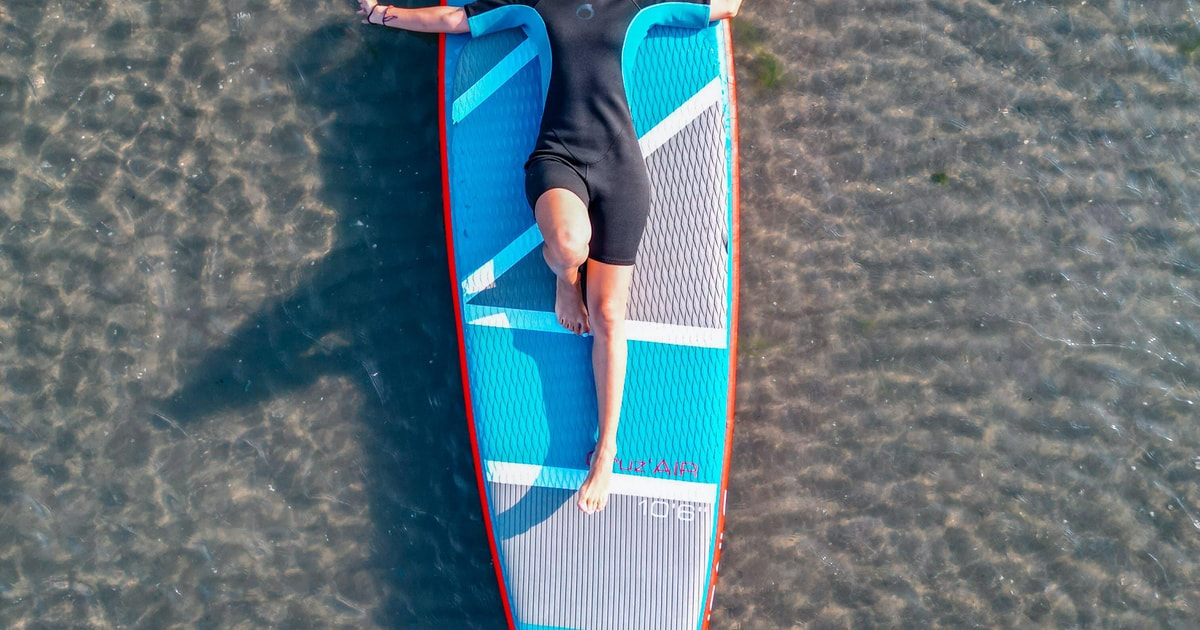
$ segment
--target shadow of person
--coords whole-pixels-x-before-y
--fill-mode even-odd
[[[231,410],[256,408],[291,396],[323,377],[336,376],[358,385],[367,403],[343,421],[361,423],[366,461],[361,462],[375,535],[370,543],[371,573],[383,582],[384,601],[373,621],[384,627],[498,627],[505,623],[489,555],[475,483],[469,482],[473,465],[463,407],[442,220],[437,119],[437,45],[434,36],[403,36],[380,28],[359,29],[353,24],[318,30],[286,51],[293,92],[324,121],[313,132],[321,173],[319,199],[336,213],[337,226],[330,253],[309,268],[295,290],[269,303],[228,334],[228,341],[179,366],[184,384],[168,398],[151,403],[153,421],[185,424]]]
[[[498,511],[494,519],[496,536],[503,541],[523,534],[547,520],[569,503],[566,509],[575,510],[574,501],[577,488],[562,488],[545,477],[563,469],[586,470],[595,438],[589,439],[588,428],[596,425],[595,395],[589,361],[591,338],[570,338],[563,334],[526,331],[514,331],[513,347],[532,362],[540,386],[545,426],[529,428],[545,434],[545,452],[539,476],[515,503]],[[547,272],[551,283],[554,277]]]
[[[539,472],[534,480],[525,479],[502,492],[492,492],[490,499],[496,537],[500,542],[522,535],[551,518],[573,499],[578,487],[564,487],[564,470],[586,471],[597,425],[596,397],[591,362],[592,338],[570,335],[557,328],[523,327],[519,325],[494,327],[479,324],[467,332],[474,336],[480,368],[472,380],[472,397],[476,398],[477,419],[482,458],[536,465]],[[555,277],[543,259],[540,244],[512,266],[502,271],[489,287],[467,299],[467,308],[497,309],[501,312],[540,314],[544,320],[554,320]]]

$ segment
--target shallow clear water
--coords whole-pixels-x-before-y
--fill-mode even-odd
[[[1200,158],[1200,17],[1189,2],[815,1],[748,4],[737,21],[743,188],[739,400],[726,543],[714,628],[871,625],[1193,627],[1200,621],[1200,282]],[[0,7],[0,615],[3,627],[503,627],[503,619],[478,507],[461,398],[442,229],[435,107],[436,39],[358,26],[351,2],[242,0],[96,1],[51,6],[11,0]]]

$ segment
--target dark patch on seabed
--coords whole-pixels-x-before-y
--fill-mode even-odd
[[[1193,627],[1200,618],[1200,431],[1193,419],[1199,394],[1200,318],[1197,147],[1200,21],[1188,2],[820,1],[747,4],[737,22],[743,183],[740,389],[726,537],[713,628],[924,626]],[[436,40],[359,26],[351,3],[195,0],[55,5],[19,0],[0,8],[0,541],[0,625],[7,627],[504,627],[480,511],[461,396],[441,222],[435,103]]]
[[[462,403],[441,225],[435,95],[436,40],[358,28],[352,7],[308,3],[196,2],[48,7],[26,2],[1,8],[6,42],[0,81],[4,93],[2,253],[4,309],[0,340],[6,387],[0,397],[4,494],[0,529],[11,544],[0,551],[0,623],[6,627],[83,624],[98,626],[495,627],[503,622],[478,504]]]
[[[1200,248],[1197,226],[1196,98],[1200,75],[1188,44],[1198,31],[1188,3],[838,2],[749,5],[742,18],[743,294],[739,408],[723,579],[714,623],[722,627],[1019,626],[1191,626],[1200,620],[1196,557],[1200,537],[1199,436],[1193,419],[1198,395],[1198,294],[1191,276]]]

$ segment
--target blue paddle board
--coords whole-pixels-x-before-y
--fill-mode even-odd
[[[596,434],[596,401],[590,358],[591,338],[569,335],[553,314],[555,280],[541,257],[542,239],[524,195],[524,163],[536,140],[551,60],[543,24],[531,10],[506,29],[479,37],[448,35],[441,39],[441,122],[445,218],[466,405],[485,520],[510,628],[706,628],[719,564],[734,406],[738,270],[738,184],[734,77],[728,21],[697,30],[661,26],[670,4],[642,11],[631,26],[623,56],[626,91],[653,185],[650,216],[635,268],[628,315],[629,360],[611,494],[607,509],[589,516],[577,510],[574,494],[585,477]]]

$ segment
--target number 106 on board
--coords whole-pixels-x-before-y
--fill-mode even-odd
[[[671,501],[659,499],[643,499],[637,503],[642,510],[642,515],[662,519],[667,519],[673,516],[681,521],[688,522],[694,521],[697,515],[705,511],[703,506],[698,507],[690,503]]]

